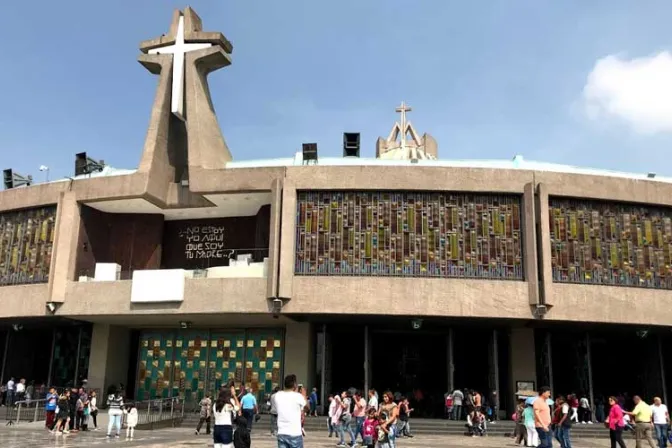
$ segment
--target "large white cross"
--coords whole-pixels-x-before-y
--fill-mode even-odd
[[[177,33],[175,39],[175,43],[172,45],[149,50],[149,54],[173,54],[172,92],[171,99],[171,112],[180,119],[184,121],[184,76],[185,70],[184,66],[185,58],[185,53],[210,47],[213,45],[209,43],[185,43],[184,36],[184,17],[180,14]]]
[[[401,113],[400,122],[401,127],[400,138],[401,148],[405,150],[406,144],[406,134],[407,128],[406,130],[407,124],[406,113],[412,111],[411,107],[406,106],[405,102],[402,101],[400,107],[396,108],[396,112]]]

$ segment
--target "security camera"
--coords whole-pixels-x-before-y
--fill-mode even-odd
[[[421,319],[415,319],[411,321],[412,328],[415,330],[417,330],[421,329],[423,322],[423,320]]]
[[[53,302],[48,302],[46,305],[48,311],[53,314],[56,311],[57,307],[55,303]]]

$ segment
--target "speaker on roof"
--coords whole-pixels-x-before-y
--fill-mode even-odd
[[[4,169],[3,172],[3,181],[5,189],[10,189],[22,186],[30,186],[33,180],[31,175],[24,176],[14,172],[12,169]]]
[[[315,165],[318,160],[317,147],[317,143],[302,143],[303,159],[303,164],[309,164],[312,160]]]
[[[75,176],[90,174],[97,171],[102,171],[105,165],[104,160],[97,161],[87,156],[87,152],[76,153],[75,166]]]
[[[345,132],[347,133],[343,133],[343,157],[360,157],[360,133],[349,133]]]

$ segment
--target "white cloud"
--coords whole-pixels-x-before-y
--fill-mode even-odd
[[[672,54],[665,51],[653,56],[633,59],[626,59],[613,55],[598,60],[588,78],[583,90],[583,98],[588,116],[593,119],[608,117],[616,117],[627,122],[637,133],[652,134],[663,132],[672,132]]]

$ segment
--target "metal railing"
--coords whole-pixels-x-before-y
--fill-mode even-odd
[[[28,400],[18,401],[11,405],[6,406],[6,415],[7,425],[13,424],[26,423],[46,420],[46,412],[45,407],[46,403],[46,399],[39,399],[35,400]]]
[[[176,426],[184,418],[185,408],[185,399],[181,397],[173,397],[175,398],[158,399],[135,402],[134,403],[138,413],[138,427],[142,429],[154,429],[154,427]]]

